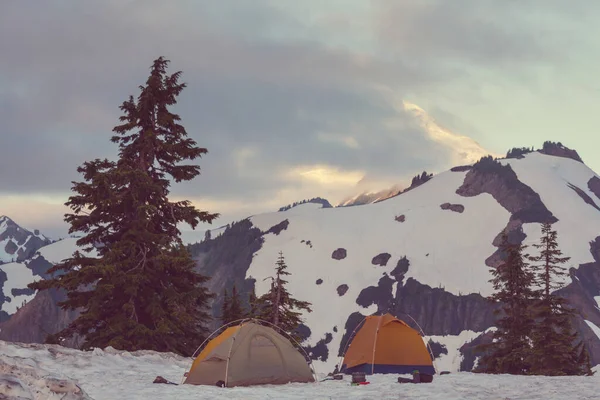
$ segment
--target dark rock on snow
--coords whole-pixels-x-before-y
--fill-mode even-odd
[[[345,259],[347,257],[347,253],[346,249],[342,248],[337,248],[339,249],[334,250],[331,257],[334,259],[339,260]]]
[[[372,263],[373,265],[386,266],[388,261],[391,257],[391,254],[387,253],[381,253],[372,258]]]
[[[340,297],[344,295],[347,291],[349,288],[350,287],[346,284],[341,284],[343,285],[339,285],[336,290],[338,294]]]

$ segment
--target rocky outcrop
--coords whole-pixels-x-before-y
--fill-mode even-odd
[[[329,357],[329,349],[327,345],[332,341],[333,337],[331,333],[327,332],[324,338],[320,339],[315,346],[307,346],[303,347],[307,354],[309,355],[310,359],[314,360],[327,361]]]
[[[336,260],[341,260],[346,258],[347,256],[347,250],[343,248],[338,248],[332,252],[332,256],[331,257]]]
[[[289,225],[289,221],[287,219],[271,227],[266,233],[267,234],[272,233],[276,235],[279,235],[283,230],[287,230],[287,229]]]
[[[506,155],[506,158],[509,159],[513,158],[514,159],[520,159],[524,158],[525,155],[534,151],[533,148],[527,148],[525,147],[517,148],[516,147],[509,150]]]
[[[564,146],[561,142],[556,142],[546,141],[543,145],[542,149],[538,150],[540,153],[560,157],[569,158],[576,161],[583,163],[583,161],[576,151],[568,148]]]
[[[452,167],[450,170],[450,171],[455,172],[464,172],[468,171],[472,169],[472,166],[470,165],[463,165],[465,166],[460,166]]]
[[[404,221],[405,223],[406,218],[404,214],[400,215],[395,217],[395,221],[403,223]]]
[[[35,298],[21,308],[7,321],[0,323],[0,340],[27,343],[43,343],[47,335],[58,332],[65,328],[79,315],[79,311],[74,310],[70,311],[66,311],[57,306],[57,303],[66,299],[64,292],[53,289],[37,292]],[[81,339],[77,337],[67,340],[61,344],[67,347],[76,347],[81,344]]]
[[[588,182],[588,186],[589,190],[593,192],[598,199],[600,199],[600,180],[597,176],[593,176]]]
[[[381,253],[373,257],[371,262],[373,265],[386,266],[388,262],[391,257],[391,254],[387,253]]]
[[[555,292],[557,294],[567,299],[572,307],[576,308],[579,314],[576,323],[576,328],[586,344],[593,365],[600,363],[600,338],[598,338],[584,320],[590,321],[600,328],[600,311],[594,297],[600,295],[600,235],[594,241],[590,242],[590,252],[594,261],[589,263],[583,264],[576,268],[571,268],[569,272],[572,278],[572,282],[565,287]]]
[[[297,202],[295,202],[286,206],[282,207],[277,211],[282,212],[283,212],[295,207],[299,205],[310,203],[321,204],[323,209],[324,208],[332,208],[332,207],[331,203],[327,200],[323,198],[317,197],[311,199],[307,199]]]
[[[567,183],[568,187],[570,188],[577,193],[582,200],[587,204],[593,207],[597,210],[600,211],[600,209],[589,195],[580,188],[570,183]]]
[[[220,309],[223,302],[223,288],[231,289],[235,283],[243,301],[247,302],[248,296],[254,286],[254,280],[245,278],[254,254],[261,248],[264,241],[261,230],[256,228],[248,218],[234,223],[216,238],[187,246],[196,262],[196,267],[199,272],[212,278],[207,282],[207,288],[216,295],[211,306],[213,315],[219,315]],[[220,321],[214,320],[212,324],[215,328],[219,326]]]
[[[463,184],[456,190],[457,194],[466,197],[471,197],[486,193],[490,194],[495,200],[511,214],[505,230],[509,235],[509,240],[519,239],[518,244],[525,238],[522,228],[522,223],[547,222],[553,223],[559,220],[548,210],[537,193],[519,180],[516,174],[508,164],[504,165],[489,156],[483,158],[473,165],[472,169],[466,174]],[[486,260],[485,264],[491,267],[496,267],[502,258],[502,254],[498,250]],[[500,237],[496,237],[493,245],[498,246]]]
[[[315,285],[321,285],[323,283],[323,279],[319,279],[321,278],[317,279],[315,283],[317,284]]]
[[[345,295],[349,288],[350,287],[346,284],[341,284],[343,285],[339,285],[336,290],[337,292],[340,297],[344,295]]]
[[[440,205],[440,208],[443,210],[450,210],[459,213],[463,213],[465,208],[463,205],[459,204],[444,203]]]

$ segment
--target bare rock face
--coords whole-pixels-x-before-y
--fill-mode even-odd
[[[372,263],[373,265],[386,266],[388,262],[391,257],[391,254],[387,253],[381,253],[372,258]]]
[[[323,279],[320,279],[320,278],[316,280],[316,285],[321,285],[323,283]]]
[[[339,248],[335,250],[334,250],[331,257],[336,260],[341,260],[346,258],[347,256],[347,250],[343,248]]]
[[[405,223],[406,218],[404,214],[400,215],[395,217],[395,221],[403,223],[404,221]]]
[[[555,142],[547,141],[543,143],[543,148],[538,151],[544,154],[561,157],[568,158],[583,163],[582,159],[575,150],[570,149],[566,147],[560,142]]]
[[[401,283],[404,277],[404,276],[408,271],[410,264],[410,263],[406,256],[402,256],[398,261],[396,267],[392,270],[390,274],[394,279],[400,283]]]
[[[66,299],[64,292],[53,289],[49,289],[37,293],[33,300],[20,309],[7,321],[0,323],[0,340],[25,343],[44,343],[48,333],[56,333],[67,327],[79,314],[79,311],[66,311],[57,306],[57,303]],[[81,338],[75,337],[60,344],[66,347],[78,347],[82,342]]]
[[[340,297],[344,295],[345,295],[349,288],[350,287],[346,284],[341,284],[343,285],[338,286],[336,290],[337,290],[337,292]]]
[[[589,190],[593,192],[598,199],[600,199],[600,180],[598,177],[594,176],[588,181],[588,186]]]
[[[460,166],[452,167],[450,170],[453,172],[464,172],[468,171],[473,167],[469,165],[464,165],[466,166]]]
[[[488,156],[475,163],[470,171],[466,174],[463,184],[456,190],[457,194],[466,197],[472,197],[484,193],[488,193],[503,207],[510,212],[511,216],[505,229],[512,243],[519,243],[526,237],[521,228],[523,223],[544,222],[554,223],[558,220],[546,207],[537,193],[519,180],[516,174],[509,165],[504,165]],[[498,250],[486,260],[485,264],[495,268],[504,256]],[[494,245],[499,246],[499,235],[494,241]]]
[[[252,261],[254,253],[260,250],[264,241],[261,230],[256,228],[248,218],[231,225],[218,237],[188,246],[193,258],[196,262],[196,269],[201,273],[211,277],[206,286],[211,292],[216,294],[212,304],[212,314],[217,316],[223,302],[223,287],[232,287],[235,283],[242,300],[245,304],[254,285],[254,279],[245,279],[246,273]],[[214,329],[218,328],[220,321],[214,319],[211,325]],[[288,227],[283,220],[279,225],[282,230],[284,225]]]
[[[287,219],[283,221],[282,221],[279,223],[270,228],[266,233],[274,233],[275,235],[279,235],[283,230],[287,230],[287,229],[289,225],[289,221]]]
[[[589,205],[600,211],[600,209],[589,195],[580,188],[570,183],[568,183],[568,187],[575,191],[584,202]]]
[[[483,157],[466,175],[463,184],[456,190],[457,194],[466,197],[473,197],[485,193],[489,193],[503,207],[512,214],[511,219],[520,219],[523,223],[542,222],[554,222],[558,221],[546,207],[537,193],[519,180],[516,174],[509,165],[503,165],[491,158]]]
[[[459,213],[463,213],[465,208],[463,205],[459,204],[444,203],[440,205],[440,208],[443,210],[450,210]]]

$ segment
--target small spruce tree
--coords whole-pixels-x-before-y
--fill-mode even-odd
[[[205,325],[210,320],[207,305],[212,296],[204,285],[209,278],[194,271],[195,263],[181,241],[178,225],[184,222],[194,228],[201,222],[212,222],[218,215],[196,209],[188,200],[170,201],[168,197],[171,182],[189,181],[200,174],[200,166],[180,163],[201,157],[208,149],[198,147],[180,123],[180,117],[169,110],[186,85],[179,82],[181,71],[167,76],[168,60],[160,57],[153,62],[150,74],[137,99],[132,96],[119,107],[124,113],[110,140],[119,146],[119,159],[115,161],[97,159],[85,162],[78,170],[83,176],[85,182],[74,182],[71,196],[65,204],[74,212],[65,215],[65,221],[70,224],[69,233],[84,233],[76,244],[87,250],[97,249],[99,258],[89,257],[77,251],[68,259],[48,269],[53,278],[32,283],[29,287],[36,290],[65,289],[68,298],[58,304],[64,309],[80,309],[81,313],[69,326],[48,339],[53,341],[79,334],[85,338],[82,349],[110,346],[130,351],[144,349],[190,355],[207,332]]]
[[[481,372],[516,374],[528,374],[530,367],[528,362],[531,353],[530,340],[534,322],[530,310],[530,305],[536,294],[532,288],[535,277],[526,260],[528,256],[523,253],[527,246],[509,243],[507,234],[503,233],[501,243],[499,247],[505,257],[502,263],[496,268],[491,270],[493,277],[490,281],[496,292],[487,298],[491,301],[501,303],[501,308],[495,313],[502,316],[496,322],[497,329],[493,335],[494,342],[478,347],[485,352],[480,360],[477,370]]]
[[[311,303],[293,298],[286,287],[287,281],[282,277],[291,275],[287,270],[287,266],[282,252],[280,252],[276,264],[275,273],[275,277],[271,277],[271,287],[269,291],[257,299],[257,313],[260,318],[270,322],[292,336],[296,340],[300,341],[300,336],[297,331],[302,321],[300,309],[308,312],[312,312]]]
[[[583,342],[576,343],[577,332],[573,330],[571,321],[576,312],[568,304],[566,299],[552,293],[561,286],[555,281],[566,274],[565,269],[561,264],[567,263],[570,257],[563,257],[557,241],[557,231],[552,229],[551,223],[543,223],[541,230],[541,239],[539,243],[532,245],[540,250],[538,255],[529,258],[534,264],[533,269],[536,273],[536,280],[540,288],[539,293],[540,298],[536,301],[533,309],[536,322],[532,335],[533,347],[530,364],[532,374],[547,375],[584,375],[592,373],[589,367],[589,357]]]

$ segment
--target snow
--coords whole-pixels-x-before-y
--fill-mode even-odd
[[[18,379],[34,400],[63,398],[51,392],[49,387],[57,387],[56,382],[61,379],[65,390],[75,391],[79,387],[95,400],[111,400],[115,399],[146,400],[171,398],[181,400],[192,400],[225,398],[230,400],[295,399],[432,399],[447,400],[470,399],[475,400],[502,399],[561,400],[566,398],[575,400],[597,398],[600,377],[534,377],[456,373],[434,377],[433,383],[416,385],[410,384],[399,385],[395,374],[368,376],[369,386],[351,386],[349,377],[345,376],[343,381],[328,381],[303,384],[271,385],[231,388],[208,386],[152,384],[154,378],[159,375],[173,382],[180,383],[183,375],[189,368],[191,360],[171,354],[147,351],[131,353],[111,349],[83,352],[52,345],[20,345],[0,341],[0,374],[7,372],[7,365],[12,367],[12,381]],[[3,393],[2,379],[7,377],[0,375],[0,398]]]
[[[600,206],[596,196],[588,189],[588,181],[596,174],[584,164],[571,159],[547,155],[537,152],[527,154],[523,159],[517,159],[501,160],[505,164],[510,164],[521,182],[529,186],[540,195],[542,201],[558,220],[553,226],[558,232],[558,244],[564,255],[572,258],[563,266],[577,268],[579,264],[589,263],[594,261],[590,253],[589,245],[600,233],[600,212],[584,202],[576,192],[568,186],[569,183],[578,187],[592,198]],[[524,224],[524,231],[528,238],[523,243],[529,245],[538,242],[541,233],[539,224]],[[571,282],[567,274],[563,279],[563,285]],[[530,251],[537,250],[531,247]]]
[[[50,245],[40,248],[38,252],[44,259],[53,264],[59,263],[66,259],[71,258],[74,252],[78,249],[83,254],[92,257],[97,257],[97,251],[92,249],[92,252],[86,252],[79,248],[76,243],[79,238],[65,238]]]
[[[463,359],[460,349],[463,345],[473,340],[482,334],[484,332],[477,332],[466,330],[457,335],[431,336],[427,336],[424,338],[425,342],[429,341],[430,339],[445,346],[448,354],[442,354],[434,360],[434,367],[438,373],[442,371],[459,372],[460,370],[460,365]]]
[[[392,271],[401,257],[406,256],[410,263],[406,277],[433,287],[440,287],[455,295],[477,293],[486,296],[492,293],[489,270],[484,261],[497,250],[492,243],[497,234],[503,230],[509,221],[510,213],[487,193],[472,197],[462,197],[455,192],[463,183],[466,173],[449,171],[434,176],[428,183],[383,202],[353,207],[322,208],[320,204],[306,203],[286,211],[251,216],[252,223],[264,232],[285,219],[289,220],[289,226],[278,234],[268,233],[261,248],[255,255],[245,277],[256,279],[256,291],[258,295],[265,293],[271,284],[265,278],[272,275],[279,251],[283,252],[291,274],[288,287],[294,297],[313,303],[313,313],[302,313],[312,333],[306,344],[314,345],[329,332],[334,339],[328,346],[330,354],[327,361],[316,361],[316,365],[328,371],[333,370],[347,318],[353,311],[369,315],[375,306],[366,309],[355,303],[359,293],[368,286],[376,286],[383,275]],[[559,220],[555,225],[560,246],[566,256],[571,257],[568,267],[593,261],[588,244],[600,233],[600,213],[581,199],[567,184],[571,183],[595,198],[586,183],[595,173],[583,164],[567,158],[532,153],[521,159],[500,160],[505,164],[510,164],[521,181],[538,193],[546,206]],[[525,245],[539,241],[540,224],[524,224]],[[371,259],[381,253],[388,253],[392,256],[386,266],[373,266]],[[463,213],[440,209],[440,205],[446,202],[465,206]],[[346,248],[348,256],[340,261],[330,257],[336,248]],[[350,287],[343,297],[337,295],[336,288],[344,283]],[[448,354],[446,362],[452,367],[459,361]],[[394,217],[405,214],[405,222],[397,222]],[[322,279],[323,283],[316,286],[316,279]],[[310,241],[311,247],[301,241]]]
[[[597,304],[598,304],[598,308],[600,308],[600,296],[594,296],[594,298]]]
[[[480,293],[484,295],[491,293],[489,269],[483,261],[497,249],[492,245],[493,237],[507,225],[510,214],[488,194],[467,198],[454,193],[464,180],[465,172],[448,172],[435,176],[428,183],[384,202],[353,207],[335,208],[322,208],[317,204],[303,204],[284,212],[257,215],[251,218],[252,223],[264,232],[287,218],[290,226],[278,234],[264,235],[265,243],[255,255],[246,276],[257,278],[256,291],[259,295],[267,291],[270,283],[263,278],[271,275],[279,250],[284,252],[291,276],[288,287],[294,297],[314,303],[313,312],[302,314],[312,333],[307,344],[314,345],[329,332],[334,338],[328,347],[332,353],[326,362],[316,361],[317,365],[331,371],[335,367],[337,351],[348,315],[357,311],[365,315],[371,314],[377,308],[364,309],[355,302],[359,294],[367,286],[376,286],[383,273],[391,273],[400,258],[406,255],[410,263],[407,276],[434,287],[442,287],[454,294]],[[392,255],[386,267],[372,265],[372,257],[384,252]],[[466,206],[463,214],[439,208],[443,202],[457,203]],[[337,261],[330,256],[336,248],[346,248],[348,258]],[[335,290],[341,283],[349,286],[347,293],[340,298]],[[393,218],[401,213],[407,217],[402,224]],[[300,240],[311,240],[312,248],[307,245]],[[318,278],[324,280],[321,285],[314,284]]]
[[[6,312],[10,315],[14,314],[17,310],[17,307],[21,307],[23,303],[31,301],[34,297],[34,295],[25,295],[13,296],[12,289],[25,289],[29,283],[33,282],[39,279],[39,277],[34,276],[31,270],[23,263],[11,263],[0,265],[0,270],[3,270],[7,274],[7,279],[2,288],[5,297],[10,298],[10,302],[6,301],[1,304],[1,310]]]

